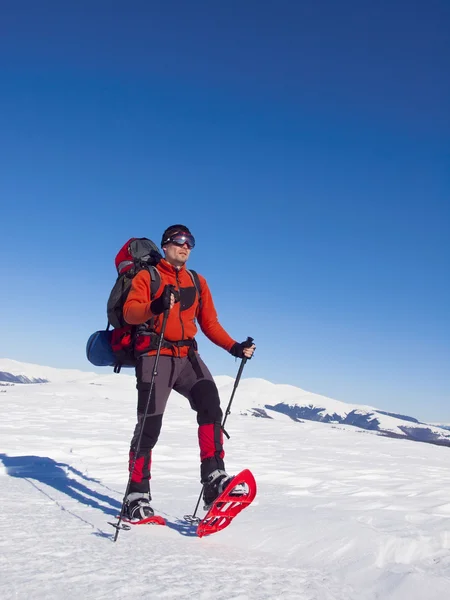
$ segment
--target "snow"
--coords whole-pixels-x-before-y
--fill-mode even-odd
[[[378,409],[369,405],[350,404],[321,395],[306,391],[291,385],[272,383],[263,379],[249,378],[241,382],[235,396],[236,405],[246,414],[254,414],[254,408],[264,409],[273,419],[276,413],[268,407],[282,402],[288,410],[297,407],[307,407],[312,411],[320,409],[317,413],[322,417],[329,416],[334,420],[343,420],[352,412],[365,417],[368,424],[375,419],[378,423],[375,430],[403,437],[421,437],[421,432],[432,435],[433,439],[450,444],[450,435],[449,430],[435,425],[416,422],[385,414]],[[218,384],[224,394],[231,393],[233,382],[221,380]],[[429,436],[422,434],[423,439]]]
[[[195,414],[184,399],[175,393],[170,398],[159,442],[154,451],[152,489],[154,509],[167,519],[168,527],[144,526],[121,532],[116,543],[112,543],[114,529],[108,524],[118,512],[127,480],[127,453],[135,418],[135,380],[130,374],[99,374],[49,368],[0,360],[0,371],[47,379],[50,383],[16,384],[0,388],[0,467],[2,512],[0,516],[0,599],[7,600],[190,598],[229,600],[259,599],[346,600],[436,600],[448,597],[450,586],[450,473],[447,447],[384,437],[349,426],[311,422],[297,423],[280,413],[273,419],[254,418],[244,410],[270,393],[272,404],[286,400],[286,390],[263,380],[242,379],[226,427],[232,438],[226,442],[228,472],[233,473],[247,467],[252,469],[258,484],[258,497],[225,531],[200,540],[182,517],[194,510],[200,490]],[[234,380],[217,376],[223,406],[227,406]]]

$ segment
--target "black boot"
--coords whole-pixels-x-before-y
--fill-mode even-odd
[[[150,504],[151,498],[150,494],[144,494],[137,492],[128,494],[125,507],[125,518],[135,521],[139,521],[153,516],[154,512]]]
[[[232,479],[226,472],[225,470],[217,469],[210,474],[202,483],[204,484],[203,491],[204,509],[208,510],[212,504],[228,485]]]

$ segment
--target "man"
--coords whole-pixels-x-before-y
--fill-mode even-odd
[[[197,320],[203,333],[214,343],[239,358],[251,358],[256,346],[247,342],[237,343],[219,324],[211,293],[204,277],[188,271],[185,265],[195,244],[194,238],[186,226],[178,224],[168,227],[162,236],[161,245],[165,256],[157,266],[161,281],[158,291],[151,298],[151,280],[149,272],[143,268],[134,278],[123,311],[125,322],[138,326],[135,347],[138,353],[140,348],[149,348],[149,336],[160,334],[165,310],[169,310],[159,362],[145,423],[143,417],[147,402],[156,354],[156,341],[151,349],[139,358],[136,368],[138,396],[138,420],[130,448],[130,470],[135,459],[129,492],[126,501],[126,516],[131,519],[142,519],[153,515],[149,482],[151,475],[151,455],[160,433],[163,415],[169,395],[172,389],[186,397],[197,414],[201,480],[204,485],[203,496],[206,509],[224,489],[231,479],[225,470],[224,461],[223,434],[221,428],[222,413],[218,391],[210,372],[198,354],[195,339]],[[141,428],[143,428],[140,448],[137,457],[135,451]]]

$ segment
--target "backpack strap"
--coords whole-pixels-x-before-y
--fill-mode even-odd
[[[145,266],[149,272],[151,279],[151,298],[157,293],[161,283],[161,277],[157,267],[150,265]],[[201,294],[201,285],[197,271],[186,269],[192,280],[198,296],[199,306],[200,308],[202,303]]]
[[[158,290],[160,286],[161,281],[161,277],[159,272],[155,266],[151,265],[147,265],[146,269],[148,269],[150,275],[151,281],[150,289],[151,297],[154,297]]]
[[[187,269],[186,270],[189,274],[191,277],[197,292],[198,299],[199,305],[199,309],[200,309],[202,305],[201,290],[201,286],[198,274],[196,271]]]

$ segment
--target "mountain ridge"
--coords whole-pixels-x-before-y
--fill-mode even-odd
[[[422,422],[414,417],[380,409],[367,405],[350,404],[308,391],[289,384],[276,384],[261,378],[247,378],[241,380],[235,395],[233,411],[238,409],[241,415],[251,416],[259,418],[274,418],[282,415],[300,424],[306,421],[312,421],[335,425],[350,426],[378,435],[442,445],[450,447],[450,428]],[[59,383],[94,383],[98,385],[111,379],[124,382],[134,378],[133,374],[102,374],[72,369],[61,369],[7,359],[0,359],[0,384],[5,386]],[[234,385],[234,378],[227,376],[214,377],[222,400],[222,406],[226,406]]]

